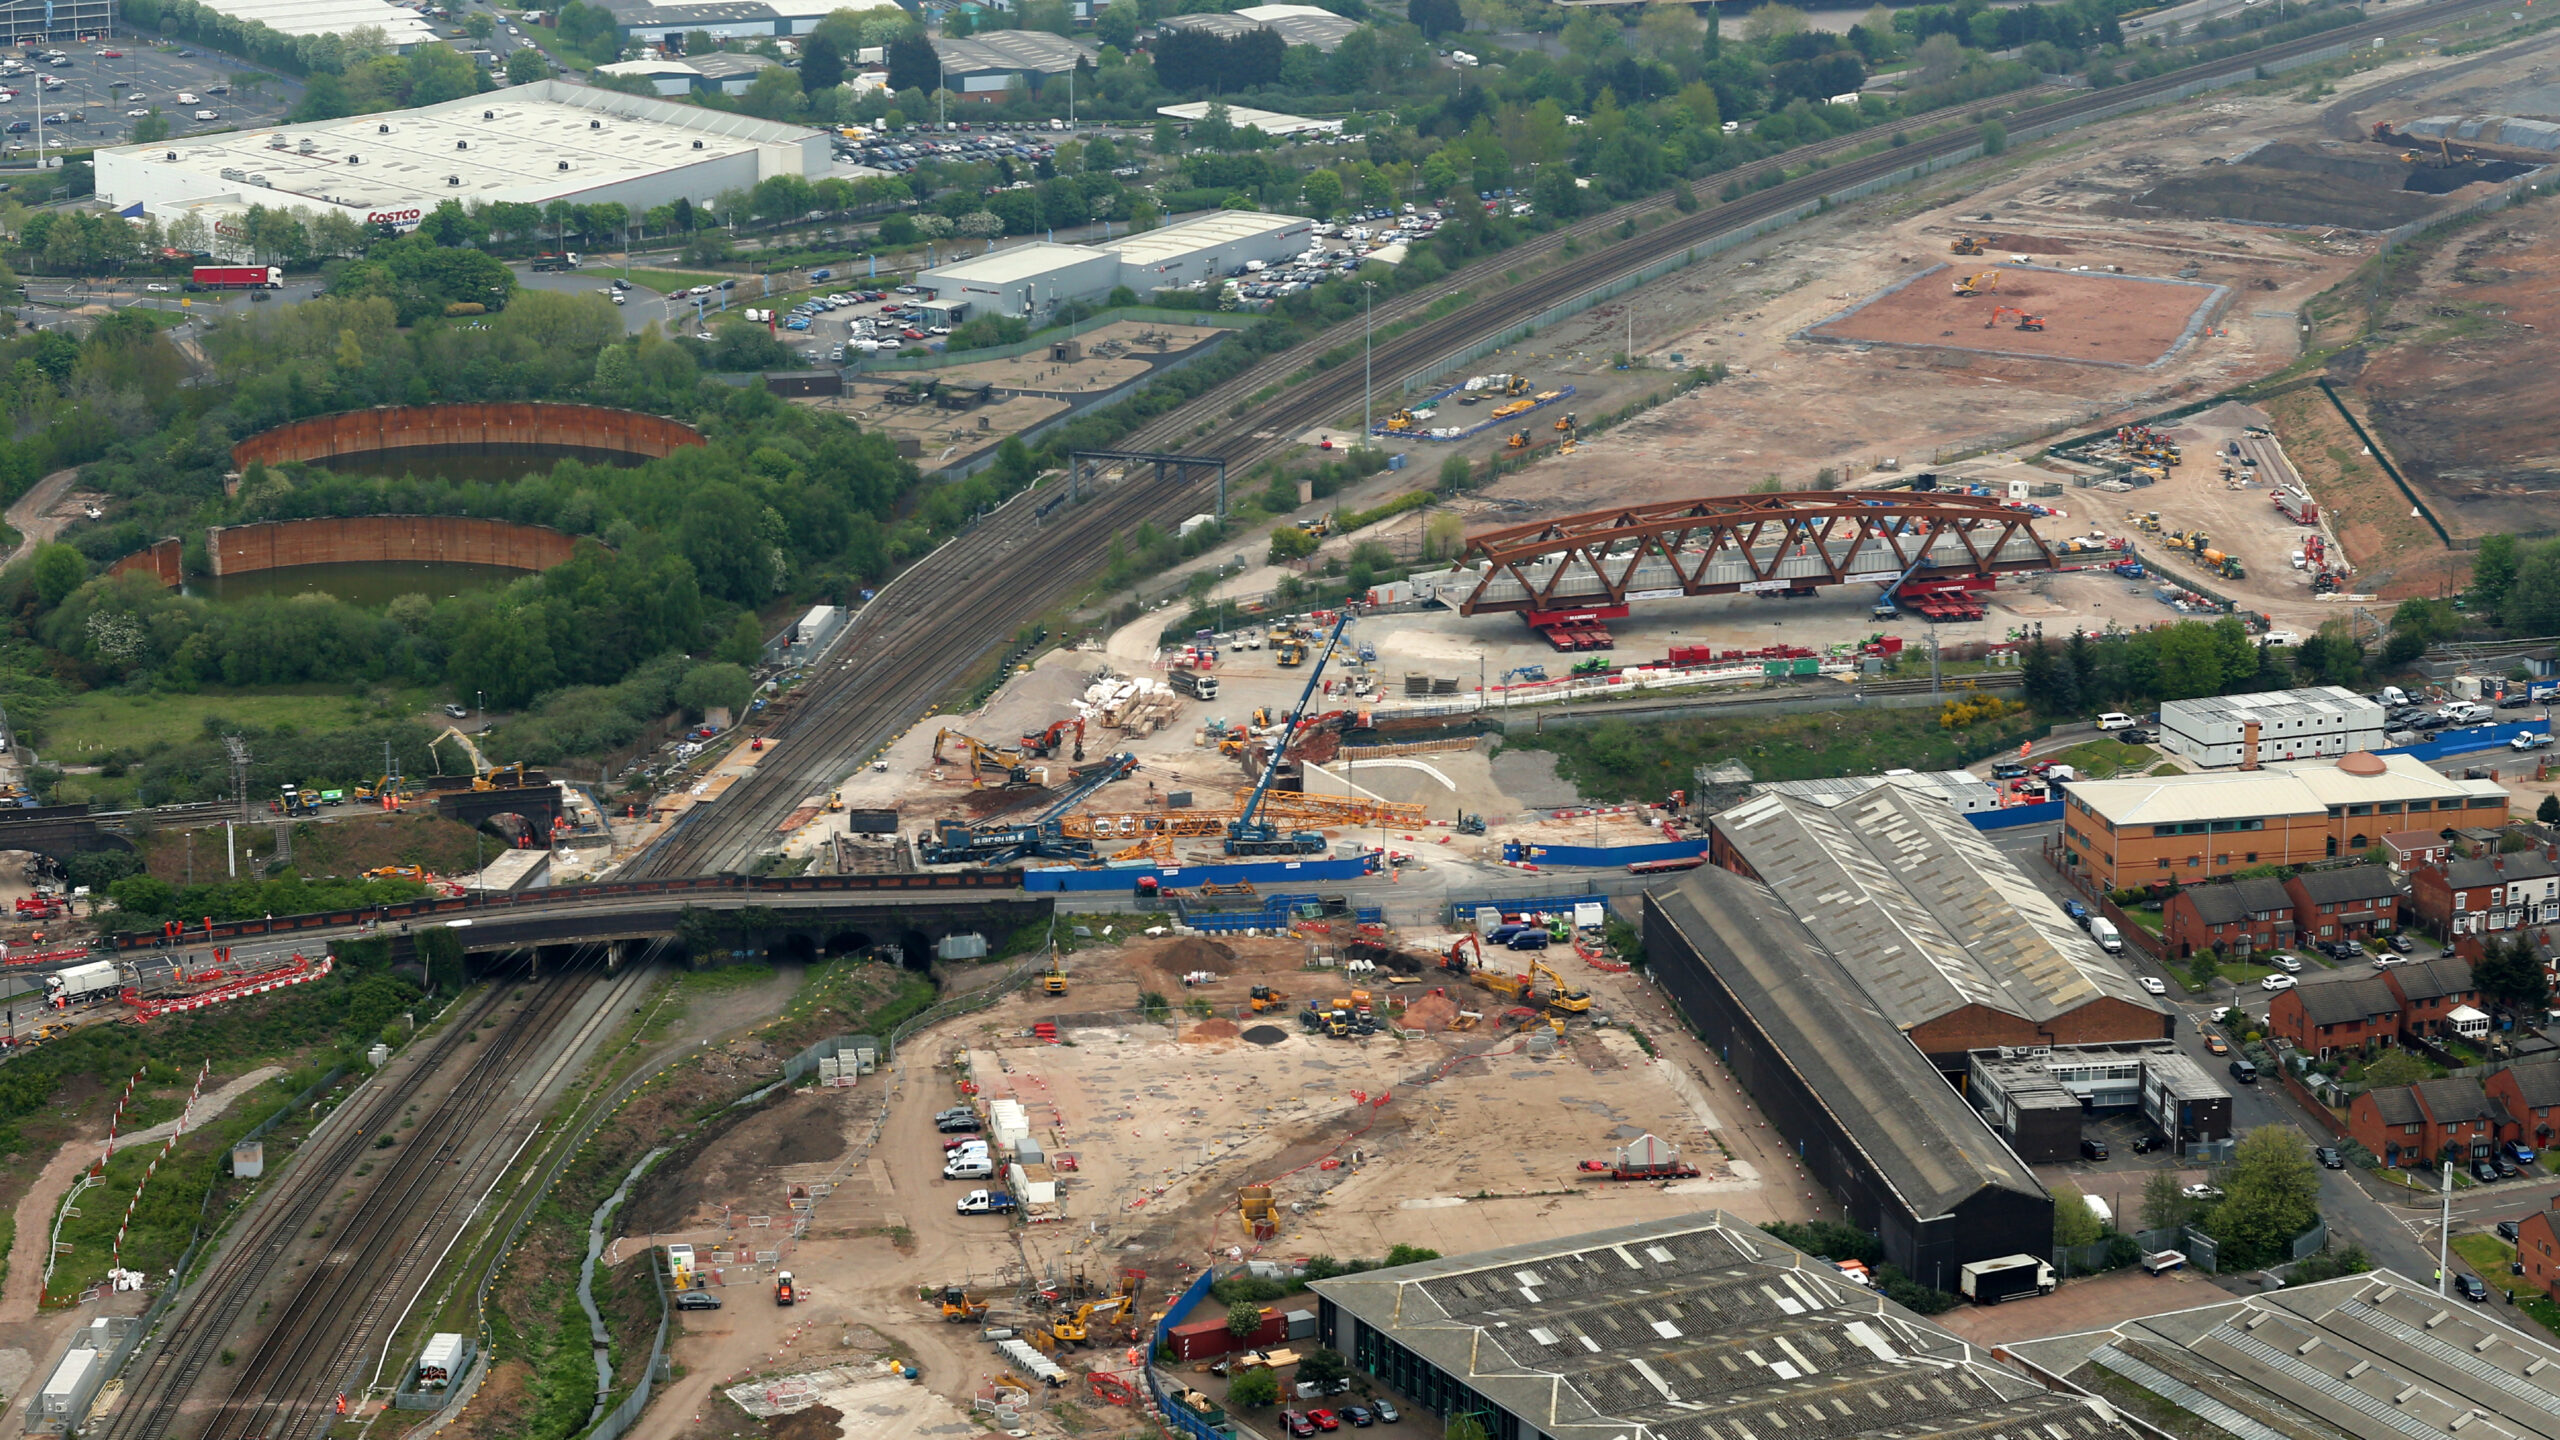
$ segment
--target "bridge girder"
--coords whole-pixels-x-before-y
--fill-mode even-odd
[[[2033,516],[1987,497],[1897,491],[1781,493],[1701,498],[1588,512],[1490,531],[1471,536],[1459,563],[1482,561],[1483,572],[1459,613],[1549,612],[1679,595],[1710,595],[1965,575],[1982,576],[2053,568],[2054,552],[2033,528]]]

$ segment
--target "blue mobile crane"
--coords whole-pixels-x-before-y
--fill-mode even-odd
[[[972,863],[998,866],[1034,854],[1047,858],[1088,861],[1094,857],[1091,840],[1066,836],[1060,818],[1099,788],[1134,772],[1138,763],[1133,753],[1119,752],[1097,763],[1073,769],[1071,782],[1053,803],[1026,823],[969,825],[952,819],[939,822],[935,836],[924,845],[924,860],[931,864]]]
[[[1273,740],[1268,764],[1237,819],[1229,824],[1224,849],[1229,856],[1322,854],[1327,844],[1321,833],[1303,831],[1284,833],[1276,826],[1256,819],[1261,803],[1277,776],[1326,665],[1335,652],[1351,615],[1343,611],[1311,669],[1298,701],[1288,713],[1277,736]]]

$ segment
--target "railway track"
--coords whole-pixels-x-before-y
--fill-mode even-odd
[[[1168,526],[1199,510],[1205,486],[1128,478],[1082,504],[1038,514],[1055,495],[1026,491],[902,574],[862,612],[831,665],[777,730],[783,749],[711,806],[690,811],[624,873],[647,878],[742,870],[777,838],[776,827],[789,812],[912,722],[926,704],[1025,624],[1075,591],[1111,538],[1147,522]],[[1636,202],[1527,242],[1453,273],[1439,292],[1405,295],[1376,308],[1370,324],[1411,327],[1373,342],[1372,368],[1392,383],[1510,325],[1697,245],[1746,230],[1833,193],[1957,153],[1979,139],[1969,125],[1752,190],[1775,172],[1843,154],[1898,131],[1912,135],[1981,107],[1955,107],[1767,159],[1712,178],[1716,187],[1739,181],[1746,194],[1681,215],[1668,197]],[[1361,367],[1347,363],[1295,380],[1316,358],[1360,341],[1363,323],[1356,318],[1258,364],[1117,441],[1119,448],[1215,455],[1237,471],[1294,446],[1296,436],[1350,411],[1362,395]],[[2042,106],[2028,117],[2037,124],[2111,112],[2165,96],[2201,79],[2416,29],[2491,7],[2490,0],[2443,2]],[[1568,241],[1607,242],[1586,260],[1554,268],[1440,316],[1423,318],[1440,296],[1492,282],[1503,272],[1559,253]],[[1622,242],[1610,236],[1619,225],[1669,210],[1672,216]],[[1238,425],[1227,412],[1274,391]]]
[[[407,1075],[412,1080],[439,1072],[469,1051],[466,1071],[408,1130],[397,1129],[415,1093],[408,1085],[378,1084],[358,1105],[331,1117],[280,1178],[283,1187],[253,1214],[242,1234],[226,1240],[206,1278],[147,1352],[122,1401],[95,1431],[111,1440],[157,1440],[187,1432],[201,1440],[313,1440],[334,1422],[336,1396],[360,1394],[356,1369],[395,1303],[409,1303],[446,1234],[509,1157],[510,1135],[540,1121],[535,1099],[618,1006],[600,1004],[583,1029],[526,1085],[537,1052],[594,983],[582,966],[534,980],[519,1002],[504,983],[449,1025]],[[280,1292],[274,1285],[285,1258],[383,1132],[400,1138],[381,1158],[388,1170],[339,1217],[320,1260],[294,1269]],[[262,1298],[275,1313],[218,1403],[198,1393],[217,1355]]]

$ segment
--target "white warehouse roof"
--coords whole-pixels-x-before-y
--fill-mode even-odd
[[[829,155],[824,133],[743,116],[554,81],[542,81],[422,108],[98,150],[97,187],[101,199],[158,213],[222,203],[338,208],[407,225],[442,201],[546,203],[554,199],[617,200],[637,206],[711,195],[779,174],[823,174]]]
[[[1249,107],[1229,105],[1226,109],[1230,124],[1238,129],[1250,126],[1274,137],[1302,134],[1337,134],[1343,132],[1343,120],[1319,120]],[[1160,106],[1157,113],[1173,118],[1193,122],[1204,120],[1215,102],[1201,101]]]
[[[341,34],[364,26],[382,31],[389,46],[402,49],[442,38],[418,13],[391,5],[383,0],[207,0],[206,8],[236,21],[261,23],[282,34],[296,37],[324,34]]]
[[[1124,267],[1145,269],[1161,266],[1206,249],[1272,237],[1305,238],[1313,235],[1313,222],[1305,217],[1246,211],[1217,211],[1171,226],[1104,242],[1094,248],[1115,253]]]

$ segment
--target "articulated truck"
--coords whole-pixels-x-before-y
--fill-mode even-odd
[[[283,284],[281,267],[270,266],[235,266],[199,265],[192,268],[191,279],[197,287],[215,289],[281,289]]]

